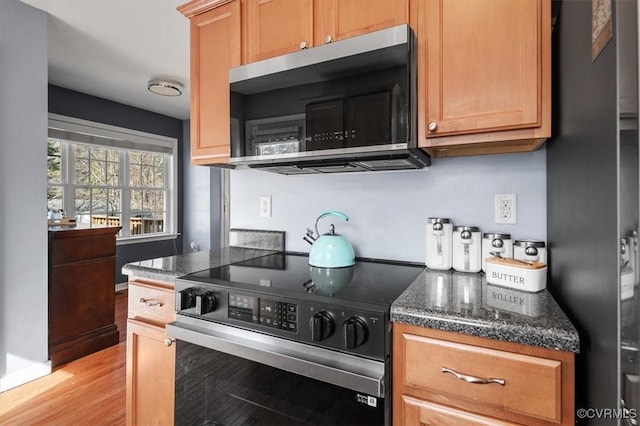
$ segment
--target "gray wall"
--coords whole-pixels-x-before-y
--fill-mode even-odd
[[[608,44],[593,64],[591,60],[591,2],[581,1],[563,2],[559,19],[554,32],[556,74],[554,80],[556,107],[554,137],[547,145],[548,186],[547,191],[548,236],[551,250],[550,266],[551,276],[550,289],[580,333],[581,353],[577,358],[576,379],[576,408],[617,408],[617,355],[618,269],[617,132],[616,58],[615,39]]]
[[[209,250],[220,247],[220,226],[221,212],[220,208],[221,192],[220,184],[221,172],[219,168],[197,166],[191,165],[190,144],[190,120],[185,120],[183,127],[183,146],[182,150],[183,178],[183,200],[184,205],[183,232],[183,249],[185,253],[191,251],[191,242],[195,243],[199,251]]]
[[[47,136],[47,14],[15,0],[0,1],[0,152],[0,286],[0,382],[3,388],[16,381],[21,382],[48,372],[47,321],[47,280],[46,153],[45,144]]]
[[[451,218],[456,225],[479,225],[483,232],[498,231],[511,233],[514,238],[546,239],[546,154],[544,148],[532,153],[434,159],[431,169],[415,171],[300,176],[287,176],[252,170],[235,170],[231,172],[231,227],[282,230],[287,232],[287,250],[308,252],[310,246],[302,240],[306,227],[313,226],[317,217],[325,210],[341,210],[351,218],[347,224],[338,219],[327,220],[319,225],[320,233],[327,232],[330,223],[335,223],[337,232],[346,236],[353,245],[357,256],[374,258],[424,262],[425,254],[424,241],[426,219],[431,216]],[[494,225],[494,197],[495,193],[517,193],[517,225]],[[260,195],[272,195],[272,218],[259,218],[259,199]]]
[[[183,143],[183,122],[177,119],[96,97],[59,87],[49,85],[49,112],[155,134],[171,137],[178,139],[178,155],[180,157]],[[145,243],[118,245],[117,250],[116,283],[126,282],[126,276],[121,274],[121,268],[124,264],[135,261],[178,254],[182,253],[182,236],[177,239]],[[182,232],[182,191],[178,188],[178,232]],[[183,169],[180,158],[178,158],[178,186],[181,186]]]

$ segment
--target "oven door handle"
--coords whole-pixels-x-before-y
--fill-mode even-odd
[[[366,359],[343,353],[292,341],[260,333],[216,323],[208,322],[203,327],[202,320],[186,317],[166,325],[166,333],[169,338],[173,338],[277,368],[373,396],[378,397],[385,397],[384,380],[384,362]]]

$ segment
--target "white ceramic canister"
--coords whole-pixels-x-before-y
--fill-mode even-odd
[[[513,246],[510,233],[484,233],[482,241],[482,270],[486,272],[487,267],[485,259],[488,257],[497,256],[505,258],[513,258]]]
[[[446,270],[451,269],[452,265],[452,243],[453,225],[449,218],[432,218],[427,219],[427,224],[425,228],[426,255],[425,264],[429,269]]]
[[[481,270],[482,248],[481,234],[479,228],[474,226],[455,226],[453,232],[452,252],[453,258],[452,262],[454,270],[462,272],[478,272]]]
[[[532,240],[515,240],[513,249],[514,253],[514,258],[525,261],[535,261],[547,264],[547,258],[546,245],[544,241]]]

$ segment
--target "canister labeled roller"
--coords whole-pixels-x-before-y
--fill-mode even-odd
[[[514,243],[514,258],[520,260],[541,262],[547,264],[547,256],[546,245],[544,241],[532,240],[516,240]]]
[[[426,255],[425,263],[427,267],[431,269],[446,270],[451,269],[452,265],[452,237],[453,225],[449,218],[436,218],[432,217],[427,219],[427,224],[425,229]]]
[[[453,233],[453,267],[456,271],[465,272],[479,272],[481,269],[481,259],[482,247],[481,234],[479,228],[474,226],[455,226]]]
[[[513,258],[513,246],[510,233],[484,233],[482,243],[482,270],[486,272],[487,271],[486,258],[492,257]]]

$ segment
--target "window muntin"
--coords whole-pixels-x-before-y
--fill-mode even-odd
[[[63,206],[72,206],[65,211],[72,211],[78,223],[88,224],[92,227],[113,226],[122,226],[119,237],[143,236],[170,233],[173,227],[170,223],[170,203],[172,198],[171,171],[173,156],[161,153],[95,146],[49,138],[48,143],[48,166],[49,170],[48,203],[50,209],[63,210]],[[68,170],[64,170],[63,165],[67,165]],[[123,197],[128,194],[128,201]]]

